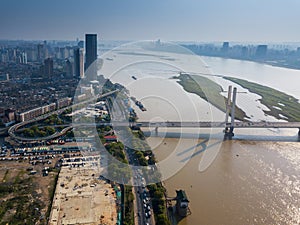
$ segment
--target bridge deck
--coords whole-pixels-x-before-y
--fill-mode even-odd
[[[89,123],[75,123],[71,126],[81,127],[89,126],[88,127],[94,126],[98,126],[102,125],[105,126],[122,127],[135,126],[139,127],[160,128],[166,127],[173,128],[225,128],[225,122],[173,122],[169,121],[165,122],[148,122],[144,121],[133,123],[128,122],[124,121],[111,121],[113,122],[95,123],[97,124]],[[300,122],[234,122],[234,128],[300,128]],[[228,122],[227,127],[231,126]]]
[[[221,128],[225,127],[225,122],[173,122],[167,121],[169,122],[140,122],[136,123],[137,126],[144,127],[172,127],[177,128],[181,127],[192,128]],[[235,122],[234,125],[235,128],[300,128],[300,122]],[[226,125],[230,126],[229,124]]]

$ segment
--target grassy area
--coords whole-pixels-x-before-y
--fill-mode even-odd
[[[226,112],[226,104],[227,98],[221,95],[222,90],[223,91],[222,87],[213,81],[205,77],[200,76],[196,75],[180,74],[180,75],[176,77],[172,77],[175,79],[179,79],[178,83],[183,87],[185,91],[196,94],[206,101],[208,102],[220,110],[224,112]],[[243,110],[242,110],[238,107],[236,107],[236,119],[243,121],[247,118],[249,118]]]
[[[0,187],[1,199],[6,199],[3,201],[1,201],[0,208],[0,224],[36,224],[36,222],[40,220],[41,215],[40,210],[45,204],[40,200],[36,191],[36,185],[32,177],[28,177],[24,176],[25,172],[21,170],[13,180],[6,182],[1,182]],[[46,224],[46,221],[42,222],[39,224]]]
[[[49,214],[47,210],[52,198],[52,195],[50,191],[55,189],[55,181],[58,171],[50,170],[51,171],[48,176],[44,177],[41,176],[41,171],[44,166],[34,166],[37,171],[37,175],[29,175],[28,166],[28,161],[20,162],[9,161],[11,162],[2,162],[0,168],[0,177],[3,177],[0,183],[0,225],[13,224],[47,224],[47,218]]]
[[[133,200],[134,202],[134,196],[132,192],[132,187],[130,186],[124,186],[125,190],[125,203],[124,201],[125,209],[125,213],[124,220],[123,224],[126,225],[134,225],[134,205]]]
[[[300,104],[297,99],[289,95],[269,87],[265,86],[245,80],[231,77],[224,77],[224,79],[231,81],[249,90],[250,92],[255,93],[261,96],[260,102],[266,106],[271,110],[269,111],[263,111],[268,115],[273,116],[278,119],[282,119],[282,117],[278,114],[280,114],[288,118],[287,120],[290,122],[300,122]],[[275,107],[281,108],[279,109],[273,107]]]
[[[48,126],[40,128],[36,125],[34,125],[29,128],[25,128],[24,131],[25,132],[20,133],[25,137],[29,138],[40,137],[44,137],[52,135],[56,132],[56,129],[52,127]]]

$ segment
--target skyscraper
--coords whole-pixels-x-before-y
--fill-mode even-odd
[[[73,76],[73,72],[72,63],[67,59],[65,63],[65,69],[66,77],[68,78],[72,78]]]
[[[268,47],[267,45],[258,45],[256,51],[256,56],[257,58],[261,58],[265,57],[267,53]]]
[[[85,37],[86,59],[85,66],[85,70],[87,70],[92,63],[97,59],[97,34],[86,34]]]
[[[44,45],[40,44],[38,44],[37,47],[37,52],[38,58],[37,56],[38,60],[38,61],[42,62],[45,58],[44,47]]]
[[[22,64],[27,64],[27,53],[26,52],[22,52],[20,56],[21,60],[20,60]]]
[[[78,78],[83,78],[84,74],[84,63],[83,50],[79,48],[75,48],[74,51],[74,69],[75,77]]]
[[[53,60],[52,58],[48,58],[44,60],[44,73],[45,77],[50,79],[51,78],[52,78],[54,74],[53,67]]]
[[[226,54],[227,52],[228,54],[229,48],[229,42],[224,42],[223,41],[222,52]]]

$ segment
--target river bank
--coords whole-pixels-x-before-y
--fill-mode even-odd
[[[286,120],[290,122],[300,122],[300,116],[298,112],[300,111],[300,105],[299,100],[292,96],[285,93],[272,88],[242,79],[231,77],[224,76],[223,79],[230,81],[237,84],[246,89],[250,92],[261,96],[260,103],[267,107],[267,109],[262,109],[266,115],[272,116],[279,120]],[[173,77],[173,79],[178,79],[177,83],[181,85],[187,92],[196,94],[201,98],[213,105],[217,108],[224,112],[225,112],[226,108],[225,103],[228,99],[220,94],[223,92],[223,88],[213,81],[207,78],[196,75],[181,74],[177,77]],[[241,120],[249,119],[249,117],[242,109],[237,106],[236,111],[236,119]]]
[[[197,95],[223,112],[226,112],[226,106],[227,98],[220,94],[224,91],[222,87],[213,81],[205,77],[196,75],[191,75],[182,73],[177,77],[173,77],[173,79],[178,79],[177,83],[181,85],[184,89],[186,92],[193,93]],[[249,118],[243,110],[238,107],[236,107],[236,118],[242,121],[246,119],[247,118]]]
[[[222,77],[225,79],[233,82],[247,89],[251,92],[259,95],[262,97],[260,101],[263,105],[267,106],[269,110],[264,110],[265,113],[278,119],[278,120],[282,119],[286,119],[290,122],[300,122],[300,117],[299,113],[300,109],[300,105],[299,100],[292,96],[272,88],[242,79],[231,77]]]

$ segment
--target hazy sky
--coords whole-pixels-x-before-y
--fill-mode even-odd
[[[79,0],[0,0],[0,39],[66,39],[73,40],[77,38],[83,39],[85,33],[98,33],[100,39],[109,40],[145,40],[154,39],[192,41],[272,41],[276,42],[283,41],[300,41],[300,0]]]

